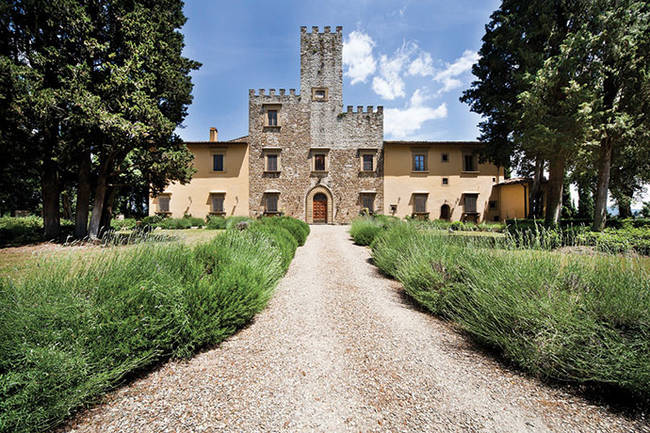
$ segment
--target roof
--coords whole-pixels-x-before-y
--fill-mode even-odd
[[[393,145],[414,145],[418,146],[439,145],[450,145],[463,146],[470,145],[474,146],[479,145],[483,145],[484,143],[477,141],[407,141],[399,140],[397,141],[383,141],[384,145],[388,144]]]
[[[187,145],[213,145],[220,146],[218,145],[224,146],[236,144],[247,145],[247,141],[185,141],[186,146]]]
[[[244,136],[238,137],[227,141],[235,142],[246,141],[247,143],[249,135],[248,137],[248,135]]]
[[[498,186],[503,185],[520,184],[526,184],[533,183],[533,178],[527,177],[514,177],[516,178],[505,179],[495,185]],[[542,183],[548,182],[547,181],[547,180],[543,178]]]

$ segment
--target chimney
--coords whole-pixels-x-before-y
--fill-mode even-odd
[[[215,127],[211,127],[210,130],[209,142],[217,142],[218,140],[218,131]]]

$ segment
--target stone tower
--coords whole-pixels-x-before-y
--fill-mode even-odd
[[[317,26],[312,27],[312,33],[307,33],[307,27],[303,26],[300,33],[300,55],[301,73],[300,91],[302,98],[302,102],[310,106],[311,120],[311,139],[313,147],[324,147],[333,146],[335,139],[332,134],[336,129],[336,117],[342,110],[343,101],[342,92],[342,27],[336,27],[336,31],[332,34],[330,26],[325,26],[321,34]]]

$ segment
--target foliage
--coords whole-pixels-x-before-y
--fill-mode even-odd
[[[117,231],[124,230],[132,230],[136,228],[137,224],[137,222],[135,218],[125,218],[121,220],[119,220],[115,219],[111,220],[111,228]]]
[[[226,223],[226,229],[233,229],[237,228],[237,225],[242,222],[250,223],[253,221],[251,218],[243,216],[232,216],[227,218]]]
[[[373,216],[361,217],[353,219],[350,229],[350,234],[352,238],[357,245],[370,245],[376,236],[382,231],[399,221],[396,217],[381,215],[375,215]]]
[[[221,216],[211,215],[207,217],[205,228],[210,229],[226,229],[226,218],[225,218]]]
[[[35,216],[27,217],[0,217],[0,247],[16,246],[52,240],[53,239],[46,239],[43,234],[43,219]],[[61,222],[62,231],[59,238],[53,240],[58,241],[72,234],[74,226],[71,221],[63,220]]]
[[[181,218],[164,218],[154,226],[164,229],[188,229],[194,227],[202,227],[205,223],[204,219],[186,216]]]
[[[300,246],[304,245],[306,239],[310,232],[309,225],[302,221],[297,219],[286,216],[276,216],[272,217],[264,217],[259,221],[263,224],[268,224],[285,228],[295,239],[298,245]]]
[[[393,226],[376,238],[372,245],[372,254],[376,265],[384,272],[402,282],[407,293],[432,312],[457,322],[476,340],[499,351],[506,359],[540,378],[573,382],[615,385],[623,389],[646,396],[650,395],[650,340],[646,337],[650,331],[650,276],[646,267],[634,259],[621,260],[610,256],[569,256],[541,251],[487,248],[479,239],[462,244],[448,243],[450,237],[435,231],[419,230],[414,225],[402,223]]]
[[[650,219],[650,201],[646,202],[644,202],[641,211],[641,215],[645,218],[646,218]]]
[[[112,249],[82,262],[59,256],[43,262],[19,280],[0,279],[0,432],[22,432],[43,431],[60,423],[73,411],[96,400],[100,395],[120,384],[133,373],[148,368],[168,358],[186,358],[205,347],[217,344],[243,326],[265,306],[279,278],[283,275],[297,243],[287,231],[274,223],[253,223],[249,230],[225,232],[209,242],[192,247],[179,243],[141,244],[128,249]]]

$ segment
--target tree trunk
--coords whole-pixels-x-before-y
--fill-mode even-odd
[[[543,174],[544,161],[539,155],[536,159],[533,179],[533,183],[530,191],[529,200],[529,213],[528,218],[537,218],[541,216],[543,204],[540,199],[541,199],[541,182]]]
[[[619,200],[617,200],[617,205],[619,212],[619,218],[632,218],[631,201],[632,200],[627,197],[626,197]]]
[[[110,225],[112,218],[113,211],[113,207],[116,195],[118,188],[114,186],[109,185],[107,189],[106,197],[104,203],[100,225],[100,237],[102,237],[106,231],[110,229]]]
[[[594,210],[594,220],[592,228],[595,231],[602,231],[605,225],[606,221],[607,204],[612,155],[612,144],[609,138],[605,137],[601,143],[600,156],[597,186]]]
[[[41,183],[43,210],[44,236],[46,240],[58,239],[60,232],[59,202],[60,198],[58,171],[56,163],[47,155],[42,163]]]
[[[72,218],[72,205],[69,191],[64,189],[61,193],[62,211],[62,215],[64,219],[69,220]]]
[[[90,196],[91,191],[90,176],[91,166],[90,153],[86,151],[81,154],[81,158],[78,176],[78,184],[76,208],[75,223],[75,238],[80,239],[85,238],[88,234],[88,220]]]
[[[111,171],[112,163],[112,158],[109,158],[101,164],[95,190],[94,202],[89,229],[89,236],[94,239],[99,238],[101,227],[101,219],[105,202],[106,202],[108,186],[109,175]]]
[[[545,219],[545,223],[549,225],[556,225],[558,224],[562,208],[562,195],[565,171],[565,157],[562,155],[557,155],[552,159],[550,160],[549,169],[549,174],[548,193]]]

